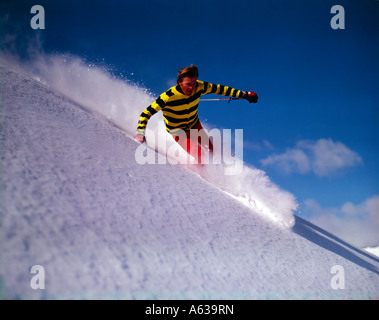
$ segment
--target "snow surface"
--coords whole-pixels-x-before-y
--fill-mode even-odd
[[[225,178],[211,170],[205,174],[206,180],[181,165],[161,164],[139,165],[134,156],[139,145],[132,139],[139,113],[152,99],[139,88],[123,84],[98,71],[91,73],[92,85],[83,76],[83,62],[68,64],[65,70],[81,76],[68,80],[61,67],[53,68],[58,59],[40,64],[38,81],[4,66],[0,67],[1,171],[1,224],[0,297],[8,299],[278,299],[379,299],[379,259],[349,244],[294,214],[296,203],[293,196],[272,184],[263,172],[245,166],[242,175]],[[41,265],[45,271],[45,289],[31,289],[31,267]],[[337,290],[334,285],[337,275],[345,287]],[[138,108],[121,109],[121,105],[138,104]],[[337,265],[344,271],[337,274],[334,270]],[[103,108],[106,101],[110,108]],[[66,83],[57,85],[60,79]],[[111,109],[108,115],[103,111]]]
[[[379,247],[367,247],[365,248],[364,249],[364,250],[376,256],[377,257],[379,257]]]

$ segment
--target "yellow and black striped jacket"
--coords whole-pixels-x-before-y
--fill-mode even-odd
[[[212,93],[232,97],[243,97],[243,92],[242,91],[221,85],[217,85],[197,80],[196,88],[191,96],[188,96],[183,93],[179,85],[172,87],[168,90],[160,95],[156,101],[154,102],[141,113],[138,124],[137,134],[144,135],[148,121],[151,117],[160,110],[162,111],[167,131],[170,133],[175,133],[178,129],[185,130],[189,130],[197,125],[199,121],[198,114],[198,106],[200,98],[203,95]]]

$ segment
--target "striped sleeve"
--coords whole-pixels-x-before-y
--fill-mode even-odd
[[[226,96],[233,97],[237,97],[242,98],[244,94],[242,91],[226,86],[219,84],[214,84],[206,82],[204,82],[204,93],[202,94],[208,94],[213,93],[213,94]]]
[[[137,129],[137,135],[139,135],[144,136],[146,130],[147,124],[150,118],[159,111],[165,107],[168,96],[168,92],[164,92],[166,93],[161,94],[158,99],[154,102],[142,112],[139,118]]]

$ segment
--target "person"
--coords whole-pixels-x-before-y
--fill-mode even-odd
[[[203,128],[198,116],[198,108],[200,97],[211,93],[225,96],[241,98],[245,99],[251,103],[255,103],[259,100],[256,92],[246,91],[242,91],[226,86],[218,84],[218,85],[198,80],[199,73],[198,68],[194,65],[178,70],[177,85],[172,87],[162,94],[149,106],[142,112],[139,118],[135,140],[141,143],[145,143],[145,132],[149,119],[160,110],[162,111],[166,129],[185,151],[196,159],[197,163],[201,163],[201,153],[202,147],[209,151],[211,155],[213,152],[213,145]],[[197,130],[198,134],[190,134],[192,130]]]

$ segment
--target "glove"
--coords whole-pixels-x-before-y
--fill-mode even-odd
[[[247,100],[251,103],[256,103],[258,101],[258,97],[256,93],[254,92],[248,91],[244,91],[244,95],[243,98]]]
[[[137,134],[134,138],[136,141],[142,143],[146,142],[145,136],[141,135],[142,134]]]

